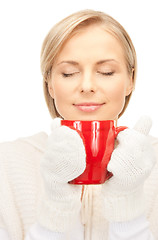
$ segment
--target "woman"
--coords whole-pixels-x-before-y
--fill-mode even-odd
[[[0,167],[0,228],[1,239],[7,240],[12,239],[16,240],[73,239],[99,240],[130,239],[156,239],[158,235],[157,227],[155,225],[158,219],[158,215],[153,211],[158,207],[156,203],[158,182],[156,158],[151,144],[151,140],[148,136],[151,126],[151,120],[146,117],[141,118],[137,123],[134,129],[126,129],[117,136],[118,143],[112,155],[108,168],[114,176],[102,185],[83,186],[68,184],[68,182],[83,173],[85,166],[85,151],[83,142],[77,132],[59,124],[61,119],[100,120],[118,120],[127,107],[135,85],[137,65],[135,50],[130,37],[118,22],[104,13],[91,10],[85,10],[73,14],[64,19],[53,27],[44,40],[41,55],[41,68],[44,79],[44,92],[49,111],[52,117],[58,117],[52,121],[52,134],[48,137],[44,132],[28,138],[19,139],[14,142],[1,144],[0,155],[1,162]],[[153,144],[158,143],[152,138]]]

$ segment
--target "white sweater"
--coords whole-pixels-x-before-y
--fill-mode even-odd
[[[44,151],[47,138],[46,134],[43,132],[30,137],[18,139],[16,141],[3,143],[0,144],[0,233],[1,239],[6,240],[41,240],[50,239],[54,240],[61,239],[67,239],[62,234],[52,233],[38,225],[38,221],[36,217],[40,196],[42,192],[42,179],[40,173],[40,160]],[[81,218],[75,229],[72,229],[72,233],[77,235],[77,231],[87,240],[94,240],[133,239],[137,239],[136,237],[132,237],[131,229],[135,229],[138,237],[142,228],[147,237],[143,238],[141,234],[139,239],[153,239],[150,234],[150,229],[153,234],[154,239],[158,239],[158,161],[156,165],[148,179],[146,180],[144,189],[146,196],[146,216],[127,223],[113,223],[109,224],[102,216],[100,198],[101,185],[90,185],[85,187],[84,197],[84,201],[82,201]],[[150,138],[158,156],[158,139]],[[34,233],[37,237],[38,232],[40,236],[46,236],[41,238],[32,237]],[[77,240],[78,238],[71,237],[71,239]]]

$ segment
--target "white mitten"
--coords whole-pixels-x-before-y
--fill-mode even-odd
[[[41,225],[53,231],[64,232],[71,228],[76,219],[77,219],[80,212],[81,204],[81,198],[82,186],[67,183],[82,174],[85,169],[86,165],[86,157],[85,148],[82,139],[76,131],[69,128],[60,124],[61,119],[57,118],[58,119],[54,119],[51,127],[52,131],[51,135],[48,137],[48,141],[45,153],[41,162],[41,173],[43,177],[45,191],[43,197],[41,201],[41,205],[38,216],[39,222]]]
[[[111,159],[108,165],[108,171],[112,172],[113,174],[112,178],[107,181],[103,184],[102,191],[103,200],[104,204],[104,215],[107,220],[119,222],[120,221],[126,221],[131,220],[139,216],[144,213],[145,207],[143,188],[144,182],[149,175],[156,161],[155,153],[147,136],[150,130],[151,126],[151,120],[147,117],[142,117],[137,123],[133,129],[127,129],[119,133],[117,138],[118,144],[112,154]]]

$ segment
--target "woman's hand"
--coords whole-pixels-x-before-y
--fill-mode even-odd
[[[42,201],[42,203],[39,214],[39,218],[40,224],[46,227],[51,230],[56,231],[65,231],[72,227],[72,225],[78,215],[80,211],[81,203],[81,198],[82,186],[70,184],[68,182],[82,174],[84,172],[86,165],[86,157],[85,148],[82,139],[76,131],[69,128],[60,124],[61,119],[57,118],[58,119],[54,119],[51,127],[52,131],[51,135],[48,137],[48,141],[45,153],[41,162],[41,173],[43,177],[44,185],[45,192]]]
[[[117,138],[118,144],[116,148],[113,152],[110,161],[108,165],[108,171],[113,172],[113,177],[103,184],[102,195],[103,193],[104,209],[105,217],[110,221],[127,221],[135,218],[143,214],[145,208],[143,190],[144,181],[146,180],[150,173],[156,161],[155,153],[147,136],[149,132],[151,127],[151,120],[147,117],[142,117],[137,123],[133,129],[127,129],[119,133]]]

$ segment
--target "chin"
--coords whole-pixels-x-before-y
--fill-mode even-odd
[[[74,118],[70,117],[72,118],[68,120],[75,120],[90,121],[96,120],[100,121],[111,120],[115,120],[115,118],[111,118],[110,116],[108,117],[93,115],[94,116],[90,115],[86,115],[88,116],[76,116],[75,118],[73,117]]]

